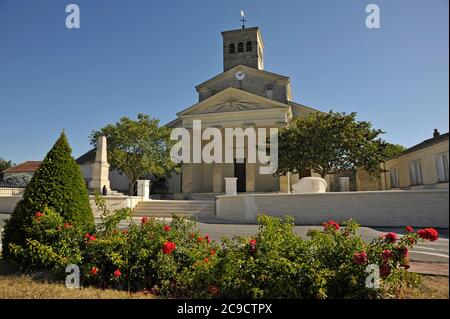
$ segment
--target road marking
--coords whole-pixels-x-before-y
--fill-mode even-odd
[[[448,254],[449,250],[447,249],[437,249],[428,247],[420,246],[414,246],[414,249],[423,249],[437,251],[447,252]]]
[[[444,254],[434,253],[418,251],[412,251],[409,253],[413,254],[413,253],[417,254],[421,254],[434,256],[438,257],[447,258],[448,260],[449,256]]]

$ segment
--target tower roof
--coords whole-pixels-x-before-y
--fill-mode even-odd
[[[254,31],[258,34],[261,45],[264,49],[264,42],[262,36],[261,29],[257,26],[258,27],[243,28],[245,29],[239,28],[241,29],[236,29],[224,31],[221,32],[221,33],[224,38],[224,35],[239,34],[239,33],[241,34],[250,32]]]

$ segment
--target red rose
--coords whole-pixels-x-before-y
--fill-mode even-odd
[[[353,262],[360,265],[366,264],[368,260],[367,255],[365,251],[363,251],[358,253],[359,252],[354,253]]]
[[[209,285],[208,288],[208,292],[213,295],[217,295],[219,292],[219,288],[213,285]]]
[[[141,224],[146,224],[148,221],[148,217],[145,217],[145,216],[141,218]]]
[[[408,248],[404,246],[398,246],[400,247],[396,247],[395,249],[399,255],[401,257],[399,258],[404,258],[408,257],[409,253]]]
[[[172,228],[168,225],[165,225],[164,227],[164,231],[169,232],[171,229]]]
[[[210,255],[215,255],[216,254],[215,250],[211,250],[210,253]]]
[[[116,270],[115,270],[113,274],[114,274],[115,277],[120,277],[122,275],[120,270],[118,269]]]
[[[411,246],[412,245],[413,245],[417,243],[417,239],[414,237],[408,237],[407,239]]]
[[[391,268],[390,268],[389,264],[385,263],[383,263],[380,268],[380,274],[382,278],[387,278],[385,277],[389,276],[390,272],[391,272]]]
[[[64,223],[64,228],[67,228],[65,229],[70,228],[73,226],[69,223]]]
[[[98,269],[98,268],[94,266],[93,268],[92,266],[90,273],[93,275],[97,275]]]
[[[387,233],[384,237],[385,239],[386,240],[391,243],[393,243],[397,241],[397,234],[392,232]]]
[[[431,241],[434,241],[438,239],[439,237],[439,233],[433,228],[426,228],[418,231],[417,232],[420,238]]]
[[[211,241],[209,238],[209,236],[207,233],[204,238],[207,242],[208,243],[212,242]]]
[[[200,235],[197,239],[198,242],[202,242],[203,240],[203,239]]]
[[[410,226],[406,226],[406,231],[409,233],[414,232],[414,229]]]
[[[83,236],[87,239],[89,239],[91,236],[91,234],[87,233]]]
[[[209,259],[208,258],[204,258],[204,263],[208,263],[209,261]]]
[[[336,222],[332,220],[331,220],[327,222],[325,222],[322,224],[325,230],[330,229],[338,230],[340,227],[339,223]]]
[[[92,235],[89,237],[90,242],[91,241],[95,241],[96,239],[96,237]]]
[[[36,218],[39,218],[44,215],[42,212],[36,212],[35,215]]]
[[[390,250],[384,250],[381,255],[381,257],[384,261],[388,261],[392,256],[392,251]]]
[[[176,248],[176,244],[173,242],[168,241],[163,244],[162,250],[164,254],[171,254]]]
[[[253,255],[254,254],[256,250],[256,246],[257,242],[256,239],[251,239],[249,242],[249,251],[250,255]]]

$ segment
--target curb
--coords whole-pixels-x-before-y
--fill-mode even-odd
[[[435,263],[415,262],[410,262],[410,267],[409,271],[411,272],[428,275],[443,276],[449,277],[449,264],[447,263]]]

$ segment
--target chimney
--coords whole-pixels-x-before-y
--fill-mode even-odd
[[[438,138],[440,135],[439,131],[436,129],[434,129],[433,136],[433,138]]]

